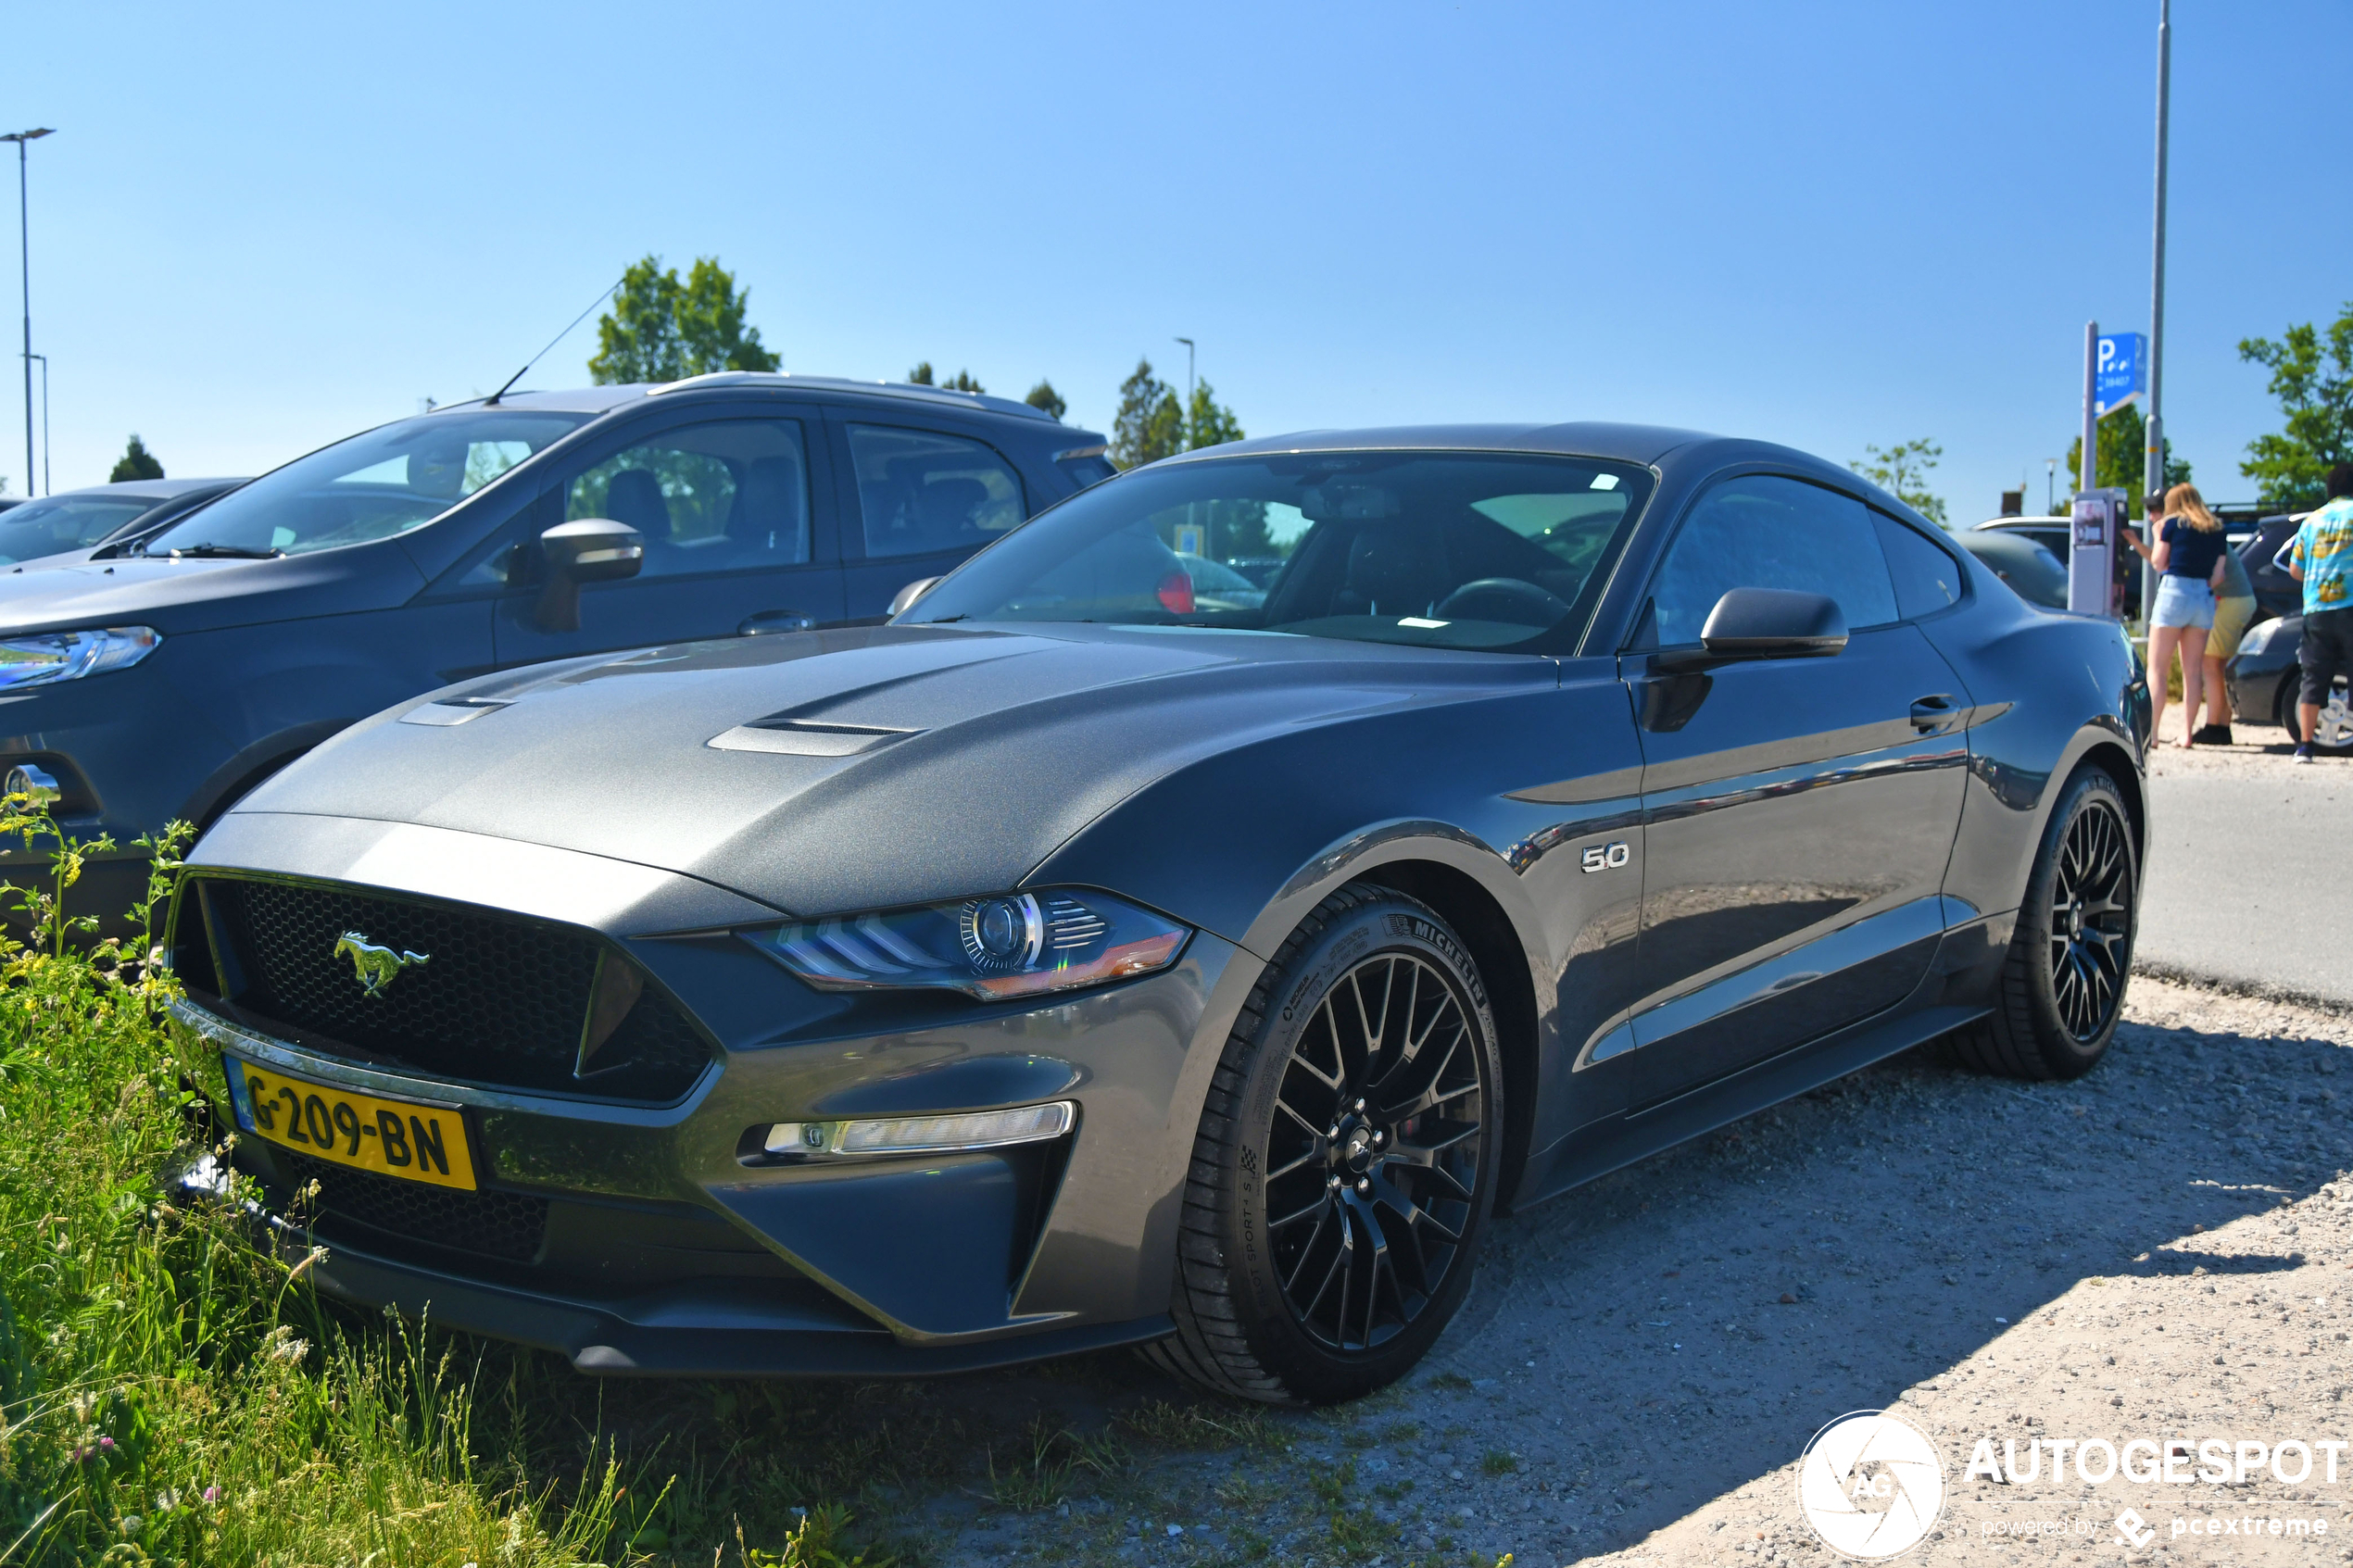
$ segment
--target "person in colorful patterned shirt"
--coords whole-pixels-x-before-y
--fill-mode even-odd
[[[2305,620],[2299,653],[2301,671],[2298,713],[2301,727],[2294,761],[2309,764],[2321,708],[2328,699],[2334,681],[2341,676],[2353,680],[2353,464],[2337,464],[2328,473],[2326,504],[2303,519],[2288,555],[2287,571],[2303,584]]]

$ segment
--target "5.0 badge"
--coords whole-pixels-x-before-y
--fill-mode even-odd
[[[1625,841],[1617,841],[1604,846],[1599,845],[1588,847],[1581,853],[1580,861],[1582,872],[1589,873],[1625,867],[1630,859],[1630,848]]]

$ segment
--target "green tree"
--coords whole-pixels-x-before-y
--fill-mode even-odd
[[[125,454],[114,466],[109,476],[109,483],[138,480],[155,480],[166,477],[164,469],[160,462],[145,445],[140,436],[136,433],[130,434]]]
[[[1139,359],[1137,369],[1122,385],[1110,451],[1111,459],[1122,469],[1129,469],[1170,456],[1186,448],[1186,419],[1175,389],[1157,379],[1148,359]]]
[[[1944,501],[1927,488],[1929,470],[1936,467],[1942,455],[1941,445],[1925,437],[1897,444],[1885,450],[1866,445],[1866,457],[1850,464],[1852,469],[1933,521],[1943,524],[1947,521]]]
[[[2131,403],[2101,419],[2098,425],[2096,484],[2120,487],[2127,493],[2129,517],[2139,518],[2144,515],[2145,468],[2145,420],[2137,405]],[[2191,464],[2172,458],[2170,439],[2165,444],[2163,478],[2166,486],[2191,481]],[[2070,444],[2063,470],[2080,483],[2082,444],[2080,434]]]
[[[926,360],[920,362],[908,372],[907,380],[910,384],[927,386],[937,385],[944,389],[984,395],[987,388],[966,370],[961,370],[952,377],[944,382],[937,382],[932,363]]]
[[[1204,380],[1196,383],[1187,421],[1186,447],[1189,450],[1242,439],[1244,433],[1231,408],[1215,403],[1211,384]]]
[[[2272,372],[2268,390],[2281,404],[2286,430],[2250,441],[2240,472],[2259,484],[2263,502],[2295,510],[2318,506],[2324,497],[2325,473],[2335,464],[2353,460],[2353,302],[2347,302],[2327,332],[2325,348],[2312,323],[2290,326],[2280,343],[2259,338],[2244,339],[2237,347],[2241,358],[2266,366]]]
[[[671,382],[720,370],[772,371],[779,368],[780,358],[762,345],[757,329],[745,326],[749,294],[712,257],[696,259],[683,283],[675,269],[662,270],[658,257],[648,255],[627,270],[608,310],[598,321],[599,350],[587,365],[593,381],[599,384]]]
[[[1028,392],[1024,400],[1027,405],[1044,411],[1058,421],[1063,420],[1067,410],[1066,401],[1056,392],[1049,379],[1042,379]]]

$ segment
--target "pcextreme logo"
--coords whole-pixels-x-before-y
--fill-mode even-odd
[[[1828,1548],[1851,1559],[1874,1562],[1896,1557],[1918,1544],[1934,1525],[1944,1504],[1944,1482],[1941,1460],[1930,1440],[1909,1423],[1880,1410],[1843,1414],[1824,1426],[1807,1444],[1797,1467],[1798,1502],[1810,1524]]]

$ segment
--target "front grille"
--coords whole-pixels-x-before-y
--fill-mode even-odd
[[[206,877],[191,884],[198,896],[179,924],[182,942],[225,944],[235,961],[206,966],[237,989],[229,999],[241,1010],[297,1031],[304,1046],[445,1080],[665,1104],[684,1095],[711,1059],[708,1044],[667,995],[648,983],[593,1059],[593,1077],[574,1075],[601,951],[610,964],[629,961],[577,929],[473,909],[330,886]],[[426,960],[401,969],[376,996],[364,991],[352,959],[335,952],[345,933]]]
[[[300,1206],[304,1210],[330,1220],[341,1218],[406,1237],[511,1261],[531,1262],[539,1255],[547,1226],[548,1203],[547,1199],[493,1190],[461,1191],[339,1166],[285,1150],[272,1150],[297,1191],[317,1181],[319,1194]]]

